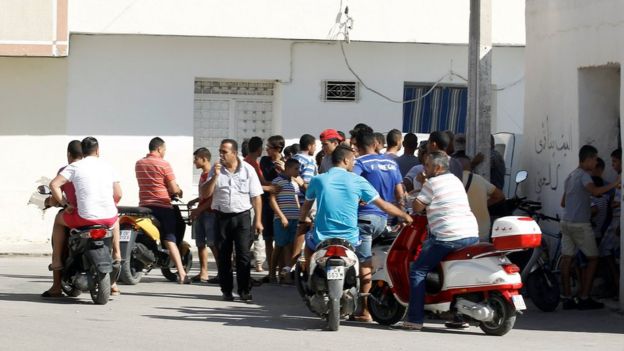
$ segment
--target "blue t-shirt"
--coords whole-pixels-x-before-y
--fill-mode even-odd
[[[305,184],[309,184],[312,177],[318,175],[318,169],[314,157],[303,153],[299,153],[293,156],[293,158],[300,162],[300,166],[299,171],[300,175],[303,180]],[[301,205],[305,199],[304,192],[302,188],[299,194],[299,200]]]
[[[331,238],[339,238],[349,241],[352,245],[357,246],[359,241],[359,230],[357,224],[359,201],[369,203],[376,199],[379,195],[366,179],[338,167],[333,167],[328,172],[312,178],[306,193],[306,200],[317,200],[317,213],[313,233],[315,241],[319,242]]]
[[[353,170],[354,174],[360,175],[368,181],[379,194],[382,199],[389,202],[395,202],[395,190],[397,185],[401,183],[402,177],[397,162],[385,155],[373,154],[370,154],[357,157]],[[373,204],[369,204],[359,207],[359,214],[370,214],[387,217],[386,213]]]

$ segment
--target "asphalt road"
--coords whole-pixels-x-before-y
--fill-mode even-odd
[[[518,317],[515,328],[503,337],[485,336],[477,326],[464,331],[446,330],[440,321],[430,321],[423,332],[406,332],[371,323],[343,322],[338,332],[323,331],[323,322],[308,311],[300,300],[293,286],[265,285],[253,289],[254,303],[223,302],[218,286],[200,285],[180,285],[166,281],[159,271],[150,273],[140,284],[133,286],[120,286],[122,294],[113,298],[104,306],[95,306],[87,293],[77,298],[43,299],[39,295],[51,285],[51,274],[46,269],[50,257],[0,256],[0,350],[48,350],[66,348],[73,350],[189,350],[195,349],[260,351],[265,350],[328,350],[332,349],[361,350],[561,350],[624,350],[624,316],[611,308],[594,311],[557,311],[553,313],[542,313],[529,303],[529,310]]]

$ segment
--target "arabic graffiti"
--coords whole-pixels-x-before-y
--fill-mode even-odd
[[[542,122],[541,127],[542,135],[538,138],[536,138],[535,147],[536,154],[540,154],[546,150],[551,151],[569,151],[571,148],[571,136],[566,137],[563,133],[559,136],[554,136],[551,131],[551,127],[549,121],[549,116],[546,116],[546,120]]]
[[[560,171],[562,163],[567,157],[572,145],[571,132],[567,134],[561,131],[561,134],[553,132],[557,128],[553,128],[548,116],[541,122],[539,134],[535,139],[534,146],[535,153],[539,156],[537,161],[539,165],[536,174],[536,182],[535,193],[539,195],[545,190],[557,191],[560,184]]]

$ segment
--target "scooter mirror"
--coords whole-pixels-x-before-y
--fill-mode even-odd
[[[518,184],[519,184],[526,180],[528,176],[528,172],[525,170],[520,170],[522,171],[518,171],[515,178],[515,182]]]
[[[50,188],[46,185],[41,185],[37,187],[37,189],[38,193],[44,195],[50,194],[51,192]]]

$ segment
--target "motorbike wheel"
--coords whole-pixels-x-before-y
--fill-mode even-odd
[[[512,306],[504,297],[497,293],[493,293],[485,302],[494,310],[494,317],[492,321],[486,322],[480,322],[479,327],[488,335],[502,336],[509,332],[513,327],[515,323],[516,317],[515,309]]]
[[[62,290],[67,296],[72,297],[78,297],[82,292],[78,289],[74,287],[69,283],[62,279],[61,284],[61,288]]]
[[[178,282],[178,273],[173,262],[171,262],[170,267],[165,267],[161,268],[161,272],[166,279],[172,282]],[[192,266],[192,262],[193,258],[192,253],[189,249],[181,258],[183,266],[187,274],[191,270]]]
[[[143,275],[143,271],[136,268],[136,259],[131,255],[129,259],[124,262],[121,267],[120,276],[119,278],[121,282],[126,283],[124,284],[134,285],[138,284],[141,280]]]
[[[373,281],[373,286],[370,291],[370,296],[367,298],[369,311],[374,321],[382,325],[392,325],[402,320],[406,312],[406,307],[397,301],[388,285],[384,283],[383,287],[378,286],[376,281]]]
[[[340,321],[340,299],[334,299],[329,301],[329,309],[327,319],[327,324],[328,330],[332,331],[336,331],[339,329]]]
[[[536,307],[545,312],[550,312],[555,311],[560,301],[560,289],[556,278],[554,274],[547,270],[540,269],[531,273],[527,278],[526,285],[527,293],[529,297],[535,305]]]
[[[105,305],[109,301],[111,290],[111,282],[109,273],[104,273],[94,272],[94,280],[91,286],[90,292],[92,300],[96,304],[101,305]]]

